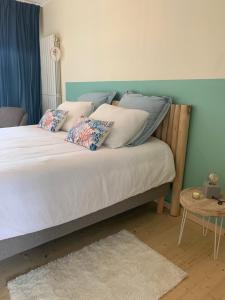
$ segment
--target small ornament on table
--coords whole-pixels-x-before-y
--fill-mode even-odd
[[[221,194],[221,189],[218,183],[219,181],[219,176],[215,173],[211,173],[208,175],[208,179],[207,182],[204,183],[203,187],[203,191],[206,198],[212,199],[216,199],[220,198]]]
[[[192,194],[192,198],[196,200],[199,200],[200,198],[200,192],[196,191],[195,190]]]
[[[218,185],[219,180],[219,176],[215,173],[210,173],[208,176],[208,180],[209,184],[214,185]]]

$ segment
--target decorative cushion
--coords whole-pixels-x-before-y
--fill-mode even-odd
[[[48,109],[41,119],[38,125],[39,128],[42,128],[49,131],[55,132],[59,131],[63,124],[66,120],[68,113],[68,111],[51,109]]]
[[[90,93],[84,94],[78,97],[77,101],[90,101],[94,103],[95,109],[96,109],[101,105],[105,103],[111,104],[112,100],[115,98],[116,94],[116,92],[93,92],[95,93]]]
[[[111,148],[117,148],[125,146],[143,127],[145,123],[149,116],[148,112],[142,110],[128,109],[120,107],[107,104],[102,104],[92,115],[91,113],[90,118],[98,120],[98,119],[105,120],[110,120],[114,122],[112,130],[105,142],[106,145]]]
[[[145,125],[132,140],[129,141],[129,145],[135,146],[142,144],[147,141],[157,128],[163,120],[167,113],[172,103],[172,99],[169,97],[149,96],[145,96],[140,94],[130,93],[125,93],[120,101],[119,106],[122,107],[134,109],[140,109],[145,111],[149,113],[148,119]]]
[[[100,147],[110,132],[112,125],[113,127],[113,122],[109,121],[105,121],[95,120],[87,118],[82,118],[76,122],[74,126],[69,131],[67,136],[66,141],[83,146],[93,151]]]
[[[59,105],[57,109],[61,110],[68,111],[68,115],[66,120],[61,129],[64,131],[69,131],[73,126],[76,120],[77,120],[81,117],[87,117],[93,112],[94,108],[94,104],[91,102],[74,102],[66,101]]]

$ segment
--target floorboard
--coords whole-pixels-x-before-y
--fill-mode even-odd
[[[55,259],[90,244],[95,241],[113,234],[123,229],[125,229],[135,234],[138,238],[163,255],[187,272],[189,276],[184,281],[168,294],[163,297],[163,300],[202,300],[225,300],[225,262],[224,239],[221,240],[221,249],[218,261],[213,261],[212,256],[213,233],[209,232],[206,238],[202,237],[201,227],[191,221],[187,222],[182,243],[180,247],[177,246],[177,242],[180,218],[171,217],[166,211],[162,216],[155,213],[155,204],[152,203],[130,211],[79,231],[62,238],[6,260],[0,263],[0,300],[9,300],[8,291],[5,284],[8,280]]]

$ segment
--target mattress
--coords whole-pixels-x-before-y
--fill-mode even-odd
[[[89,214],[151,189],[167,182],[172,182],[175,176],[175,170],[173,156],[169,146],[156,138],[152,138],[145,144],[134,147],[125,147],[117,149],[111,149],[103,147],[96,151],[90,151],[80,146],[65,142],[66,132],[53,133],[45,131],[34,126],[21,127],[0,129],[0,240],[6,239],[34,232],[62,224]]]

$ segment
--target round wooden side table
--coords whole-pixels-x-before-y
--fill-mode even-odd
[[[214,238],[214,248],[213,255],[214,259],[218,258],[220,242],[221,237],[221,233],[223,225],[223,221],[225,216],[225,202],[219,205],[217,200],[205,198],[201,188],[189,188],[182,191],[180,195],[180,203],[183,208],[183,214],[180,229],[179,237],[178,241],[178,245],[180,245],[182,238],[188,212],[200,215],[202,218],[203,236],[206,236],[208,231],[208,226],[211,218],[215,217]],[[200,192],[200,198],[195,200],[192,196],[194,192]],[[225,200],[224,195],[223,198]]]

